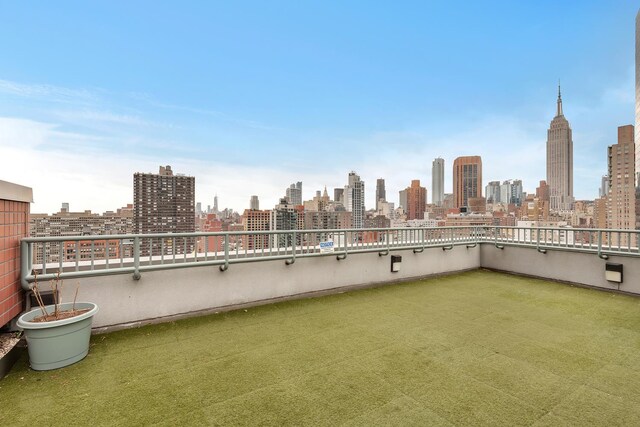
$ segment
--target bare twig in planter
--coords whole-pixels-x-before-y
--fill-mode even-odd
[[[43,301],[38,288],[36,284],[32,289],[33,289],[33,293],[40,308],[43,313],[44,316],[47,316],[47,312]]]
[[[43,303],[38,287],[37,278],[37,274],[36,270],[33,270],[34,276],[34,283],[32,287],[32,291],[35,298],[44,316],[48,315],[47,314],[44,303]]]
[[[78,282],[76,289],[74,298],[73,303],[72,310],[75,311],[75,306],[78,293],[79,289],[79,284]]]

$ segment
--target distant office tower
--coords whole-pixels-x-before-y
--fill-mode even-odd
[[[347,211],[352,212],[352,220],[353,228],[362,228],[364,224],[365,210],[365,184],[356,173],[352,171],[348,176],[348,184],[344,189],[344,204]]]
[[[420,180],[411,180],[411,186],[406,188],[407,196],[407,220],[424,219],[424,213],[426,209],[427,191],[425,187],[420,186]]]
[[[480,156],[466,156],[456,158],[453,165],[454,207],[456,208],[469,207],[469,198],[475,198],[482,197],[482,162]]]
[[[195,232],[195,178],[179,174],[174,176],[170,166],[164,167],[160,166],[158,174],[146,173],[135,173],[133,177],[134,185],[134,232],[138,234],[159,233],[176,233]],[[143,255],[151,254],[156,255],[163,253],[168,254],[191,253],[194,249],[194,240],[190,238],[168,238],[164,239],[142,239],[141,248]]]
[[[386,201],[386,197],[385,180],[381,178],[379,178],[378,180],[377,178],[376,189],[376,210],[379,210],[379,205],[381,201]]]
[[[520,207],[523,201],[523,197],[522,180],[508,180],[503,182],[500,186],[500,199],[501,203],[508,204],[513,204]]]
[[[334,188],[334,201],[338,203],[340,203],[344,205],[344,188]]]
[[[257,195],[252,195],[250,201],[250,210],[259,210],[259,200]]]
[[[571,210],[573,203],[573,150],[572,131],[569,123],[563,115],[562,102],[560,88],[558,85],[557,113],[551,122],[548,132],[547,147],[547,182],[549,186],[550,194],[550,208],[553,210]]]
[[[404,190],[400,190],[399,193],[399,207],[403,207],[401,208],[406,212],[408,208],[408,193],[406,189]]]
[[[604,197],[608,195],[609,185],[609,179],[608,175],[603,175],[601,181],[601,186],[599,190],[599,197]]]
[[[302,182],[296,182],[298,183],[292,184],[286,190],[286,194],[285,198],[286,198],[288,203],[295,206],[302,205]]]
[[[486,198],[486,202],[490,204],[496,204],[501,202],[500,191],[500,181],[490,181],[485,188]]]
[[[444,159],[440,158],[433,159],[432,168],[432,203],[440,208],[442,206],[444,198]]]
[[[214,197],[213,213],[217,214],[219,213],[218,206],[218,197],[216,194]]]
[[[634,180],[635,170],[634,129],[633,125],[618,127],[618,143],[608,147],[608,174],[610,178],[609,184],[607,228],[620,229],[635,229],[635,184]],[[624,235],[620,240],[620,244],[626,244],[628,241]],[[634,240],[631,244],[636,245]]]

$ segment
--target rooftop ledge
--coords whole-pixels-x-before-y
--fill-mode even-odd
[[[23,239],[21,244],[22,284],[27,291],[35,279],[36,270],[41,283],[53,278],[60,272],[66,282],[61,297],[63,301],[73,301],[77,284],[80,289],[78,299],[97,303],[101,309],[94,319],[94,327],[119,328],[242,307],[348,289],[409,280],[482,268],[636,294],[640,294],[640,252],[637,245],[640,231],[555,228],[478,226],[466,227],[344,230],[308,230],[107,236],[78,236]],[[615,281],[607,272],[610,267],[621,270]],[[331,251],[319,242],[332,241]],[[41,265],[33,262],[39,254],[43,257]],[[107,252],[115,257],[107,261],[103,258]],[[173,254],[165,253],[168,247]]]
[[[91,425],[117,424],[140,425],[408,425],[640,425],[640,298],[484,270],[474,271],[315,298],[284,302],[93,336],[88,358],[62,370],[39,372],[28,370],[26,356],[0,384],[0,425]],[[257,271],[239,272],[240,267],[214,274],[253,274],[257,284],[267,276],[256,268],[259,264],[248,264]],[[485,247],[500,256],[515,248]],[[526,249],[531,257],[548,256]],[[479,251],[462,247],[452,252]],[[593,262],[599,258],[583,254]]]

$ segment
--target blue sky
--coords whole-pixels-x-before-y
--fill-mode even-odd
[[[533,191],[545,174],[546,129],[555,112],[558,78],[562,81],[564,111],[574,130],[574,195],[582,200],[596,197],[601,175],[606,173],[606,146],[616,142],[616,126],[634,123],[634,22],[638,6],[631,1],[439,2],[153,2],[0,2],[0,179],[34,187],[33,212],[56,212],[62,202],[70,202],[72,210],[106,211],[132,202],[132,173],[156,171],[159,165],[171,164],[175,171],[196,176],[196,199],[207,206],[218,193],[221,206],[244,210],[252,194],[259,195],[262,208],[273,208],[289,184],[301,179],[306,200],[318,189],[345,186],[349,170],[356,170],[367,183],[366,206],[373,207],[376,177],[386,178],[388,199],[397,202],[398,191],[420,178],[431,196],[431,161],[439,155],[445,159],[445,191],[451,191],[451,164],[458,155],[482,155],[485,180],[523,179],[525,191]]]

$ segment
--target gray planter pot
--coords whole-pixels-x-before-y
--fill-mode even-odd
[[[29,356],[31,368],[35,370],[50,370],[67,366],[83,359],[88,353],[91,330],[92,317],[98,312],[98,305],[87,302],[76,302],[75,309],[90,309],[89,311],[78,316],[60,320],[45,322],[32,322],[31,320],[41,315],[42,311],[38,308],[20,316],[17,322],[17,326],[24,330]],[[72,309],[73,303],[63,303],[58,306],[60,310]],[[46,306],[47,313],[53,313],[55,306]]]

